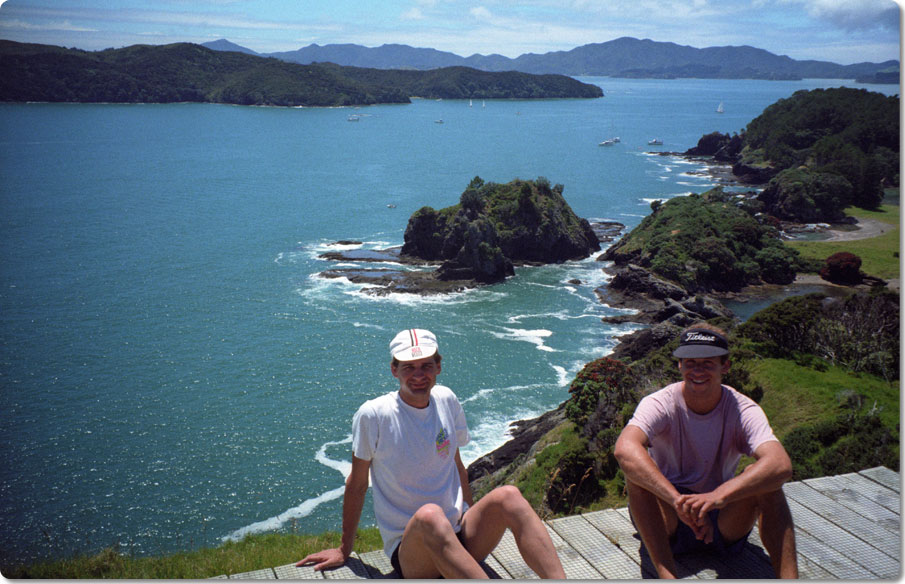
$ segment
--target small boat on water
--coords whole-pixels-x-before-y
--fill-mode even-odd
[[[614,137],[600,142],[598,145],[601,146],[612,146],[621,141],[619,137]]]
[[[350,122],[357,122],[360,120],[360,116],[356,114],[353,114],[348,116],[347,120]]]
[[[663,145],[663,141],[659,138],[655,138],[648,141],[648,145]]]
[[[716,110],[716,113],[720,113],[720,114],[724,113],[724,105],[722,101],[721,101],[718,106]]]

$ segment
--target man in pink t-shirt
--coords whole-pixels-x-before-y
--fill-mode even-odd
[[[680,346],[673,354],[678,360],[682,380],[643,398],[615,444],[615,455],[625,475],[631,516],[659,577],[676,578],[674,554],[707,547],[731,552],[744,543],[755,521],[759,520],[760,535],[778,577],[798,578],[794,523],[781,487],[793,474],[790,459],[770,427],[764,412],[754,401],[721,382],[730,368],[726,333],[703,322],[681,332]],[[737,465],[743,453],[757,460],[736,476]]]

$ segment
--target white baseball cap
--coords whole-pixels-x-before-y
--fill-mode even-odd
[[[398,333],[390,343],[390,352],[392,357],[400,361],[408,361],[417,360],[433,356],[438,352],[438,345],[436,337],[432,332],[424,329],[408,329]]]

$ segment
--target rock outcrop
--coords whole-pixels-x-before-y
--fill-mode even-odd
[[[514,274],[514,265],[539,265],[585,258],[600,248],[600,242],[610,242],[618,236],[626,226],[617,222],[592,223],[576,216],[562,196],[562,185],[551,186],[543,176],[535,181],[516,180],[504,185],[485,183],[479,178],[474,179],[461,197],[460,204],[438,210],[426,206],[411,215],[405,233],[403,247],[380,250],[347,249],[323,253],[320,258],[340,262],[371,263],[392,263],[419,268],[385,268],[339,267],[321,272],[320,277],[341,278],[364,285],[363,292],[374,295],[386,295],[394,293],[441,294],[461,291],[481,285],[499,282]],[[438,266],[431,271],[420,268]],[[336,242],[348,245],[357,242]]]
[[[576,216],[563,197],[561,184],[550,188],[549,181],[542,177],[534,181],[515,180],[507,184],[486,183],[477,176],[462,194],[459,204],[439,210],[426,206],[412,215],[406,229],[402,255],[423,260],[444,262],[436,272],[439,279],[472,279],[481,283],[499,282],[514,274],[513,265],[555,263],[588,257],[592,252],[601,250],[599,240],[589,222]]]

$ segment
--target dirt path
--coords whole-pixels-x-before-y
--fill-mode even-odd
[[[833,230],[828,230],[829,237],[823,241],[849,241],[869,238],[879,236],[895,228],[896,226],[873,219],[865,218],[860,218],[858,221],[858,229],[849,231]]]

